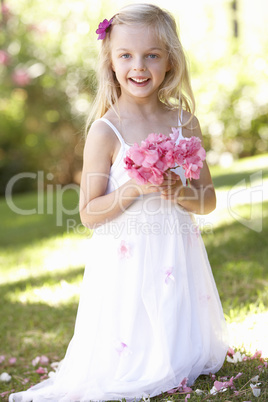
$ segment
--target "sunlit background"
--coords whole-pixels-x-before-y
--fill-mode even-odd
[[[79,183],[82,160],[84,123],[96,90],[96,62],[99,46],[95,32],[100,21],[111,18],[121,7],[134,1],[11,0],[2,2],[0,45],[0,185],[2,221],[0,281],[6,306],[13,312],[15,307],[39,305],[60,308],[76,305],[85,261],[88,232],[78,222],[72,227],[66,216],[61,226],[55,224],[55,215],[61,206],[57,204],[59,187]],[[237,174],[234,179],[241,180],[240,172],[252,173],[253,165],[247,158],[254,157],[254,169],[267,170],[268,109],[268,2],[264,0],[165,0],[152,2],[172,12],[178,23],[181,39],[189,60],[193,87],[197,103],[197,114],[203,130],[208,160],[217,178],[223,170],[228,174]],[[267,320],[267,307],[263,301],[267,299],[268,285],[266,280],[260,284],[260,296],[244,310],[227,307],[234,343],[253,351],[261,345],[264,354],[268,355],[267,340],[262,326]],[[4,195],[7,184],[17,173],[43,171],[44,208],[35,215],[22,216],[6,209]],[[28,178],[17,180],[12,188],[13,192],[24,197],[17,199],[16,205],[27,210],[37,207],[36,194],[38,182]],[[219,211],[210,216],[204,224],[213,223],[215,229],[232,223],[234,218],[226,207],[227,190],[237,182],[230,182],[228,187],[222,186],[219,192]],[[42,338],[42,329],[25,329],[21,347],[32,346]],[[70,188],[65,197],[69,208],[77,207],[77,193]],[[257,260],[245,269],[262,275],[265,263]],[[14,340],[11,317],[5,324],[6,342]],[[260,176],[254,183],[263,186],[257,204],[268,198],[264,190],[264,177]],[[46,330],[48,343],[59,335]],[[261,222],[258,226],[248,229],[260,234],[262,229]],[[264,209],[258,209],[258,218],[266,216]],[[245,210],[246,218],[252,209],[246,205]],[[71,328],[75,315],[75,308],[71,317]],[[235,161],[239,162],[235,170],[232,165]],[[239,325],[234,321],[241,314]]]
[[[81,136],[85,116],[88,112],[96,89],[95,74],[98,46],[95,31],[99,22],[104,18],[109,18],[128,2],[124,1],[56,1],[2,0],[3,8],[2,18],[0,70],[1,78],[0,126],[1,134],[1,167],[0,191],[3,195],[6,181],[17,172],[44,169],[54,175],[55,182],[66,183],[79,180],[83,142]],[[166,8],[174,14],[179,25],[181,39],[190,62],[192,82],[197,101],[197,113],[204,132],[210,164],[229,165],[233,159],[258,154],[267,151],[268,130],[267,125],[268,63],[267,59],[268,37],[268,4],[266,0],[243,0],[190,0],[186,1],[157,1],[153,3]],[[18,183],[16,190],[21,191],[31,187],[31,181],[27,180]]]

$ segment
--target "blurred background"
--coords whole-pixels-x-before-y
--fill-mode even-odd
[[[1,0],[0,65],[0,195],[4,194],[7,182],[16,174],[23,172],[38,172],[50,173],[49,183],[79,183],[82,160],[84,122],[96,90],[95,70],[99,44],[95,33],[98,23],[104,18],[109,18],[130,1],[70,0]],[[178,1],[161,0],[152,2],[173,12],[178,23],[182,42],[189,59],[193,87],[197,102],[197,114],[202,126],[210,165],[219,164],[225,167],[231,164],[233,160],[266,152],[268,136],[267,116],[268,108],[268,4],[266,0],[233,0],[198,0]],[[13,192],[24,192],[34,188],[37,183],[27,178],[14,183]]]

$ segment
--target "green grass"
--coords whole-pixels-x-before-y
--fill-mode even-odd
[[[268,180],[268,168],[267,161],[268,155],[265,154],[260,156],[248,158],[244,158],[236,162],[230,166],[226,168],[226,167],[215,166],[211,168],[212,175],[214,184],[217,189],[227,188],[228,189],[236,185],[242,181],[246,180],[249,183],[250,179],[254,180],[254,174],[258,174],[262,176],[263,180]]]
[[[84,241],[92,233],[81,226],[77,210],[78,198],[76,191],[69,190],[64,192],[63,203],[65,210],[74,212],[69,215],[60,210],[58,193],[54,193],[52,202],[51,195],[44,194],[44,213],[23,216],[14,212],[8,207],[4,198],[0,200],[1,229],[0,234],[0,355],[5,355],[6,359],[0,364],[0,374],[5,371],[13,376],[10,383],[0,383],[0,393],[11,389],[22,390],[39,381],[40,376],[30,362],[37,356],[47,355],[51,361],[57,361],[63,358],[68,344],[73,334],[74,325],[79,297],[79,291],[85,262],[83,253]],[[253,319],[254,314],[268,314],[268,274],[267,270],[268,250],[268,202],[266,201],[257,208],[261,224],[254,231],[246,224],[250,221],[252,206],[239,204],[234,207],[240,219],[236,220],[228,209],[220,207],[206,219],[214,223],[208,231],[204,225],[203,237],[219,292],[227,322],[231,325]],[[192,395],[190,400],[198,401],[210,399],[222,401],[247,401],[255,399],[247,381],[259,373],[262,392],[259,401],[268,401],[267,369],[260,373],[258,366],[263,363],[256,359],[233,365],[226,362],[223,367],[217,374],[218,379],[224,376],[232,377],[243,371],[243,375],[235,381],[237,390],[241,390],[239,395],[235,396],[232,389],[213,397]],[[247,186],[253,183],[251,176],[260,171],[266,186],[268,173],[266,155],[235,162],[233,166],[227,169],[216,167],[211,169],[216,188],[219,192],[228,191],[244,179]],[[15,206],[25,210],[39,207],[35,193],[15,196],[14,200]],[[206,391],[212,388],[214,380],[207,376],[201,376],[192,388]],[[185,401],[185,395],[166,395],[155,400]],[[242,339],[235,346],[249,355],[254,353]],[[17,357],[17,363],[11,366],[8,361],[9,357]],[[29,382],[24,384],[25,377],[29,378]],[[5,395],[2,400],[8,400]]]

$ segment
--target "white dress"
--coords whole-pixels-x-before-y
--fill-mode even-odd
[[[85,401],[132,400],[155,396],[178,386],[185,377],[190,386],[200,374],[216,373],[221,367],[227,351],[226,326],[219,297],[202,239],[192,215],[169,201],[161,199],[159,193],[140,197],[119,217],[95,230],[92,238],[88,240],[88,260],[85,270],[74,334],[60,368],[56,375],[24,392],[12,394],[9,401],[58,402]],[[116,128],[107,119],[101,119],[112,127],[121,144],[121,149],[110,171],[107,194],[130,180],[124,168],[124,159],[128,146]],[[185,178],[182,172],[178,172],[185,184]],[[182,138],[181,132],[178,141]]]

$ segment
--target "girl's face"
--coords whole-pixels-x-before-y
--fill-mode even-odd
[[[157,96],[158,90],[164,79],[166,74],[170,69],[168,58],[168,54],[164,47],[159,41],[151,27],[140,25],[133,26],[119,25],[115,25],[112,29],[110,40],[111,52],[112,68],[115,73],[121,88],[122,95],[128,95],[140,99],[149,98],[153,96]]]

